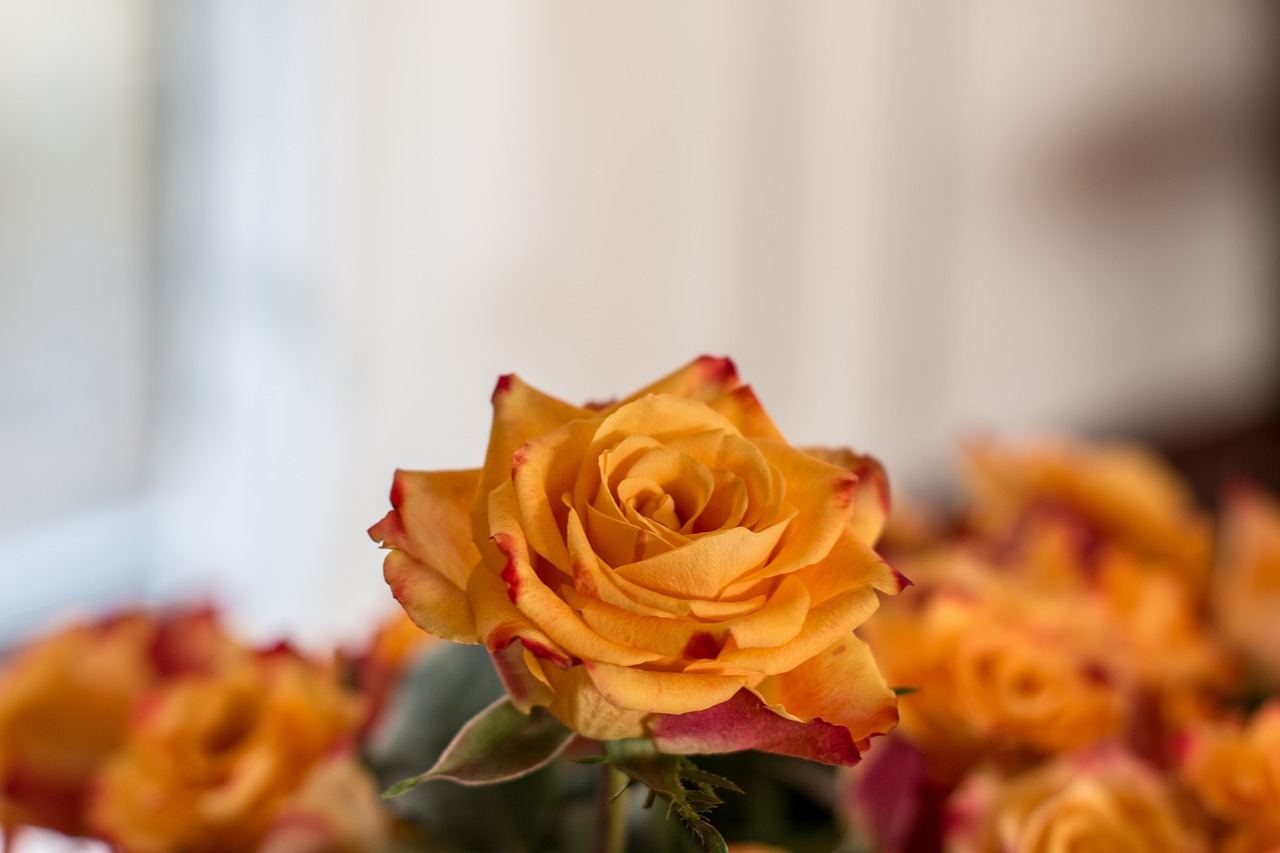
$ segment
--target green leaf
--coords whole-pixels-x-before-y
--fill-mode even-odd
[[[536,707],[527,715],[515,708],[507,698],[500,698],[483,710],[463,726],[431,768],[425,772],[392,785],[381,795],[384,799],[398,796],[429,780],[443,779],[466,785],[484,785],[517,779],[544,767],[560,754],[574,736],[574,732],[559,722],[544,709]]]
[[[895,687],[891,689],[896,696],[899,697],[914,694],[920,689],[916,687]]]
[[[707,853],[727,853],[727,845],[721,834],[703,816],[722,802],[714,788],[721,787],[741,793],[740,789],[729,780],[698,769],[687,757],[660,753],[649,738],[605,742],[606,751],[612,764],[632,779],[642,782],[649,788],[648,807],[656,796],[668,801],[668,818],[673,811],[683,820]]]

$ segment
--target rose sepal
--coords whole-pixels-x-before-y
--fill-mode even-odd
[[[644,783],[649,791],[644,807],[648,809],[659,796],[668,803],[667,817],[674,813],[682,820],[707,853],[728,853],[728,846],[723,837],[704,816],[723,801],[715,791],[719,788],[744,793],[733,781],[697,768],[686,756],[660,752],[650,738],[635,738],[603,742],[608,762],[630,779]]]

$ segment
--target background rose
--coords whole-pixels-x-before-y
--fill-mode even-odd
[[[953,798],[947,817],[945,847],[951,853],[1066,853],[1089,850],[1143,853],[1162,850],[1171,853],[1195,853],[1208,849],[1201,829],[1185,816],[1173,792],[1155,772],[1116,747],[1103,747],[1059,759],[1020,776],[1005,778],[989,770],[973,775]]]
[[[1240,486],[1228,496],[1223,521],[1223,542],[1212,601],[1220,630],[1258,666],[1264,678],[1272,684],[1280,684],[1280,504],[1271,496],[1259,490]]]
[[[166,680],[193,672],[208,671],[235,648],[210,609],[193,609],[158,615],[137,611],[123,612],[94,623],[78,623],[36,640],[11,654],[0,674],[0,822],[6,830],[23,824],[50,828],[69,834],[85,834],[85,799],[94,774],[109,753],[121,744],[133,706],[150,689]]]
[[[524,710],[540,704],[584,736],[607,739],[654,734],[660,745],[679,752],[764,748],[844,763],[856,762],[863,740],[895,723],[894,698],[853,630],[877,607],[876,591],[896,593],[905,582],[870,549],[887,510],[882,473],[872,460],[850,454],[835,465],[789,445],[726,359],[703,358],[618,403],[582,408],[547,396],[511,376],[502,378],[494,394],[494,420],[484,469],[448,472],[396,472],[391,512],[369,532],[390,549],[384,572],[395,595],[420,627],[449,640],[486,643],[513,701]]]
[[[1273,700],[1258,710],[1246,727],[1232,721],[1197,726],[1187,736],[1181,774],[1210,813],[1220,821],[1223,838],[1221,849],[1235,853],[1262,853],[1280,848],[1280,814],[1276,810],[1280,799],[1280,701]]]
[[[1073,526],[1083,551],[1105,543],[1150,559],[1200,593],[1207,575],[1210,546],[1209,521],[1199,512],[1189,488],[1163,461],[1141,447],[1122,444],[1088,444],[1063,441],[1044,441],[1017,447],[990,442],[970,443],[963,457],[965,478],[972,497],[970,524],[995,543],[1014,541],[1030,522],[1046,517]]]
[[[91,808],[91,822],[96,832],[131,853],[174,853],[254,849],[278,811],[322,755],[352,730],[358,714],[352,699],[340,688],[332,668],[309,662],[285,647],[268,652],[243,654],[213,673],[174,680],[146,700],[132,721],[124,747],[105,766],[98,779]]]

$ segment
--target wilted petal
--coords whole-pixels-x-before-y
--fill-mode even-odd
[[[825,763],[849,766],[857,763],[862,751],[848,729],[817,719],[803,721],[780,715],[771,709],[753,691],[742,689],[724,702],[708,709],[680,714],[662,714],[651,720],[649,727],[659,751],[678,754],[715,754],[751,749],[800,757]]]

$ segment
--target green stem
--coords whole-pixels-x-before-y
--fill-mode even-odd
[[[623,793],[615,797],[629,781],[627,775],[608,762],[600,764],[599,790],[597,796],[597,822],[595,850],[599,853],[626,853],[626,807],[627,795]]]

